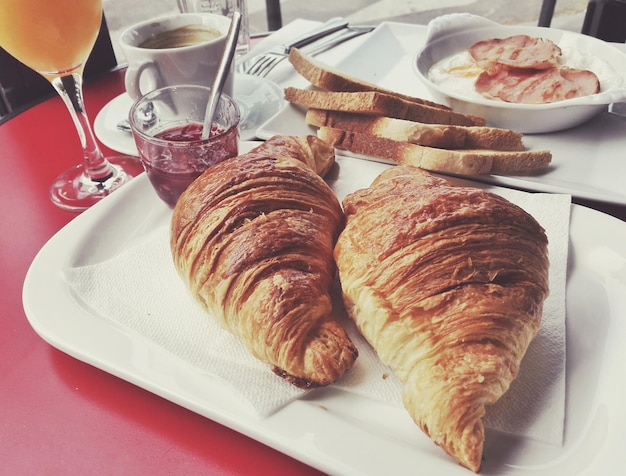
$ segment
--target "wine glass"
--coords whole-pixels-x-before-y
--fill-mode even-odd
[[[85,158],[81,164],[71,168],[57,177],[50,189],[50,196],[54,204],[64,209],[75,211],[85,210],[142,172],[143,168],[138,158],[128,156],[104,157],[97,143],[84,107],[82,88],[82,77],[85,63],[95,43],[102,19],[102,0],[0,0],[0,46],[17,59],[49,80],[63,100],[71,115],[79,136]]]

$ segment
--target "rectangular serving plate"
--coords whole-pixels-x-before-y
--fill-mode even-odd
[[[528,175],[512,176],[487,175],[472,177],[475,181],[532,191],[569,194],[578,198],[622,205],[626,205],[626,187],[623,182],[626,175],[626,161],[623,156],[626,149],[626,117],[605,112],[579,127],[554,133],[525,135],[524,142],[529,150],[550,150],[553,156],[551,164],[547,170]],[[326,53],[316,58],[348,74],[401,93],[427,99],[434,100],[413,70],[416,56],[426,37],[426,26],[388,22],[384,22],[373,32],[358,42]],[[316,133],[316,128],[305,124],[305,109],[289,104],[258,128],[257,133],[258,138],[266,139],[276,134],[300,135]],[[276,73],[275,79],[280,86],[307,88],[311,85],[296,73],[287,74],[284,69]],[[615,45],[621,49],[626,52],[626,45]]]

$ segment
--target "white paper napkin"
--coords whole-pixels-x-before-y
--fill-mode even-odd
[[[569,225],[571,197],[567,195],[535,194],[525,194],[511,190],[503,190],[501,194],[526,210],[545,228],[549,241],[548,247],[550,262],[549,284],[551,293],[545,301],[541,327],[538,335],[531,343],[521,366],[518,378],[512,383],[508,392],[494,405],[488,409],[485,421],[486,426],[514,435],[523,434],[534,439],[561,445],[563,440],[566,391],[566,377],[565,373],[566,351],[566,286],[569,239]]]
[[[110,260],[89,266],[65,269],[64,274],[77,299],[113,325],[128,328],[202,371],[221,377],[226,385],[230,385],[263,417],[305,393],[273,374],[268,366],[253,358],[238,339],[222,329],[193,300],[174,269],[169,249],[169,227],[164,226],[147,235]],[[551,266],[550,279],[551,293],[545,304],[541,333],[530,346],[518,378],[504,398],[488,411],[486,422],[488,427],[516,435],[558,444],[562,443],[565,393],[565,286],[568,240],[570,197],[564,195],[534,194],[505,190],[507,197],[529,211],[545,228],[549,237]],[[354,368],[335,384],[339,388],[401,407],[401,385],[388,368],[383,365],[346,316],[336,289],[336,314],[346,326],[360,353]]]

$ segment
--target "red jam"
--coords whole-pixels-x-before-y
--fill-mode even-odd
[[[177,127],[160,132],[154,136],[170,144],[157,145],[144,143],[145,150],[140,150],[145,168],[148,176],[159,197],[171,207],[175,205],[179,197],[190,184],[209,167],[228,158],[238,155],[238,130],[236,126],[227,131],[215,123],[211,129],[210,137],[217,139],[204,141],[199,144],[189,144],[189,142],[201,140],[203,125],[198,123],[192,123]]]
[[[198,123],[192,123],[177,127],[163,131],[155,135],[155,137],[163,140],[174,141],[193,141],[200,140],[202,137],[203,125]],[[223,128],[216,124],[212,124],[211,130],[209,136],[212,137],[220,133],[225,132]]]

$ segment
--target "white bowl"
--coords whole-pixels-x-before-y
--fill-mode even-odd
[[[414,70],[437,102],[446,104],[459,112],[480,116],[486,119],[488,125],[511,129],[524,133],[541,133],[557,131],[580,125],[606,109],[608,104],[626,100],[626,55],[607,42],[585,35],[551,28],[524,26],[504,26],[481,17],[469,14],[452,14],[439,17],[431,21],[428,26],[426,43],[416,56]],[[518,104],[461,94],[443,88],[429,79],[429,71],[434,64],[447,57],[464,51],[477,41],[494,38],[503,38],[519,34],[549,39],[559,45],[563,51],[575,51],[584,58],[589,60],[589,68],[600,78],[600,93],[547,104]]]

